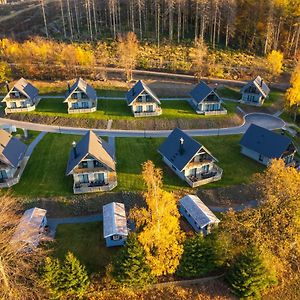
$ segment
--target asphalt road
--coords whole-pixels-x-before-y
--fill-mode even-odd
[[[245,132],[251,123],[253,123],[268,129],[274,130],[275,129],[279,129],[285,126],[285,122],[276,116],[262,113],[252,113],[245,116],[244,124],[240,126],[227,128],[205,129],[197,129],[185,130],[185,132],[192,136],[209,136],[228,135],[241,134]],[[0,124],[7,124],[16,126],[16,127],[30,130],[50,132],[52,133],[73,134],[82,135],[86,133],[89,129],[72,127],[49,125],[18,121],[4,118],[0,118]],[[92,130],[99,135],[111,137],[167,137],[172,130],[149,130],[151,131],[138,130],[96,129],[90,129]]]

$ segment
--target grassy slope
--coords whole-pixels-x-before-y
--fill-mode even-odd
[[[141,171],[141,164],[149,158],[158,166],[163,168],[164,172],[164,179],[165,187],[171,190],[176,189],[187,188],[187,184],[177,178],[171,170],[164,165],[159,154],[157,153],[157,149],[164,139],[123,138],[119,138],[116,143],[117,147],[117,157],[118,163],[117,167],[119,182],[118,190],[138,190],[142,189],[141,176],[139,175]],[[240,148],[238,144],[241,136],[223,136],[218,137],[198,137],[197,140],[210,150],[219,161],[218,165],[223,168],[224,172],[222,180],[202,187],[203,188],[221,187],[249,182],[253,174],[263,170],[262,166],[240,154]]]
[[[72,191],[72,178],[65,175],[69,152],[71,148],[71,144],[73,140],[79,140],[79,137],[70,135],[51,134],[47,134],[34,150],[32,157],[31,157],[19,183],[13,187],[14,192],[18,195],[37,196],[70,195]]]
[[[63,99],[58,99],[44,98],[39,104],[35,111],[28,113],[33,114],[44,115],[56,117],[57,116],[71,118],[94,119],[134,119],[130,109],[124,100],[98,100],[98,107],[96,112],[87,114],[67,114],[67,104],[63,103]],[[187,102],[182,100],[170,101],[162,101],[163,115],[154,118],[169,119],[179,119],[177,118],[186,119],[213,118],[228,118],[235,114],[236,103],[231,103],[227,102],[225,105],[228,110],[228,114],[219,116],[208,117],[197,115]]]
[[[66,167],[71,144],[73,140],[79,140],[80,137],[71,135],[47,134],[34,151],[19,184],[13,187],[14,192],[18,195],[31,196],[61,196],[72,195],[72,178],[65,176]],[[141,164],[150,158],[157,166],[163,168],[165,188],[169,190],[189,189],[188,185],[182,181],[168,168],[163,163],[157,149],[164,139],[140,138],[117,138],[116,143],[118,182],[117,190],[143,190],[143,185],[141,178]],[[204,145],[218,158],[220,167],[224,169],[223,180],[204,186],[203,188],[221,187],[250,182],[251,175],[263,169],[260,165],[249,159],[243,156],[239,153],[240,149],[238,144],[240,136],[222,136],[218,137],[206,137],[196,138]]]
[[[63,259],[66,253],[70,251],[87,267],[88,272],[99,272],[104,273],[105,267],[111,260],[113,256],[118,250],[120,248],[108,248],[105,246],[105,242],[103,238],[103,227],[102,222],[92,222],[94,223],[72,224],[67,224],[59,225],[57,229],[55,247],[53,255],[58,258]]]

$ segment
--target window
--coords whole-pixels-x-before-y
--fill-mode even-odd
[[[209,165],[206,165],[202,167],[203,173],[208,173],[209,171]]]
[[[95,174],[95,177],[98,182],[104,183],[105,181],[105,177],[104,173],[99,173]]]
[[[88,168],[88,162],[86,161],[82,161],[80,165],[81,168]]]
[[[139,105],[138,107],[137,105],[137,112],[142,112],[143,110],[143,106]]]
[[[154,110],[154,109],[153,105],[148,105],[147,108],[148,113],[149,112],[153,112]]]
[[[80,183],[88,183],[89,181],[88,174],[81,174],[80,173],[79,178]]]
[[[98,168],[103,166],[99,161],[95,160],[94,159],[93,165],[94,163],[94,168]]]
[[[82,107],[85,108],[89,108],[89,106],[88,102],[82,102]]]
[[[116,241],[120,239],[120,236],[118,235],[113,235],[112,238],[112,240]]]

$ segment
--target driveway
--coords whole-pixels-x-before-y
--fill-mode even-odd
[[[203,129],[199,129],[185,130],[185,132],[192,136],[209,136],[228,135],[241,134],[245,132],[251,123],[253,123],[271,130],[283,128],[285,126],[285,122],[278,117],[263,113],[250,113],[244,117],[244,124],[240,126],[227,128]],[[17,127],[32,130],[49,132],[53,133],[72,134],[82,135],[86,133],[88,129],[82,128],[48,125],[26,122],[3,118],[0,118],[0,124],[7,124],[14,125]],[[95,131],[98,135],[112,137],[165,137],[170,134],[171,130],[157,130],[159,131],[152,130],[148,131],[138,130],[124,130],[102,129],[90,129]]]

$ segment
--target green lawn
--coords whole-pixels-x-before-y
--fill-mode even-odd
[[[109,263],[120,248],[119,247],[113,248],[108,248],[105,246],[105,242],[103,238],[103,227],[102,222],[94,222],[92,223],[70,224],[62,224],[57,227],[55,246],[53,255],[60,259],[64,259],[66,253],[70,251],[79,259],[81,263],[85,265],[89,273],[105,273],[105,266]]]
[[[159,167],[163,168],[164,174],[164,180],[165,188],[169,190],[188,188],[187,184],[179,179],[162,161],[160,156],[157,152],[157,149],[164,139],[136,138],[118,138],[116,143],[118,182],[118,190],[141,190],[143,186],[141,178],[141,164],[148,159],[152,160]],[[218,165],[224,170],[223,178],[220,181],[206,185],[200,188],[205,188],[222,187],[239,184],[246,183],[250,181],[252,175],[265,169],[261,165],[251,160],[240,154],[240,148],[238,144],[241,137],[239,134],[234,136],[202,137],[195,138],[206,147],[219,161]]]
[[[222,98],[228,98],[236,100],[240,100],[241,98],[240,89],[235,87],[220,87],[222,88],[218,88],[217,91],[218,95]]]
[[[19,183],[13,187],[14,194],[34,197],[43,196],[63,196],[72,194],[72,178],[65,176],[65,174],[67,163],[72,141],[78,141],[80,137],[72,135],[51,134],[47,134],[35,149],[28,163]]]
[[[19,184],[12,187],[15,194],[23,196],[38,197],[65,196],[72,195],[72,177],[65,176],[65,172],[72,141],[74,140],[78,141],[81,137],[70,135],[50,134],[48,133],[36,148],[27,166]],[[162,161],[157,149],[164,139],[160,138],[116,138],[116,145],[118,186],[115,191],[139,191],[143,189],[143,184],[141,178],[142,163],[149,159],[153,161],[156,166],[163,168],[164,174],[164,185],[167,190],[177,190],[184,189],[189,190],[188,185],[177,177]],[[222,136],[218,137],[201,137],[197,138],[204,146],[208,148],[219,161],[219,165],[224,171],[222,180],[217,182],[206,185],[200,188],[224,187],[237,184],[248,183],[254,173],[264,170],[262,166],[240,154],[240,148],[238,144],[241,136]]]
[[[67,104],[63,102],[62,98],[58,99],[44,98],[37,107],[35,111],[27,113],[25,114],[34,114],[51,116],[55,117],[57,116],[71,118],[94,119],[106,119],[104,120],[113,119],[135,119],[132,114],[131,109],[127,105],[125,100],[99,100],[98,103],[97,111],[93,113],[83,114],[67,114]],[[225,106],[228,110],[228,115],[212,116],[202,116],[195,113],[195,112],[187,102],[183,100],[166,100],[162,102],[163,113],[161,116],[152,118],[169,119],[175,119],[182,118],[180,119],[219,118],[227,118],[235,114],[236,103],[232,103],[226,102]]]
[[[28,136],[26,139],[24,136],[24,131],[22,129],[18,128],[17,127],[17,132],[12,134],[14,136],[18,138],[24,143],[27,145],[30,145],[33,141],[39,134],[41,132],[30,130],[28,130]]]

